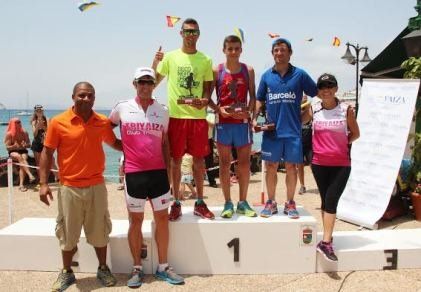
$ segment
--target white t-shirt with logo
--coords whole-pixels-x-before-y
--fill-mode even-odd
[[[131,99],[118,102],[112,110],[110,114],[109,118],[114,125],[119,125],[120,129],[124,155],[125,159],[124,168],[125,173],[129,173],[152,170],[166,169],[166,165],[164,159],[162,151],[163,136],[168,130],[168,125],[169,119],[168,110],[154,99],[152,104],[149,105],[145,113],[141,105],[137,103],[135,99]]]

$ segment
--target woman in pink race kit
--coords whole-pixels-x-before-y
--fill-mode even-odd
[[[335,95],[338,89],[337,79],[332,75],[325,73],[319,77],[317,84],[318,90],[318,96],[321,100],[311,106],[303,116],[303,123],[312,120],[312,127],[313,131],[312,140],[313,154],[312,165],[312,169],[321,197],[321,206],[323,225],[324,229],[323,238],[317,245],[317,251],[321,253],[328,261],[337,261],[338,259],[334,252],[332,241],[332,236],[336,215],[337,205],[345,187],[351,170],[350,147],[351,143],[359,137],[359,128],[352,107],[339,101]]]

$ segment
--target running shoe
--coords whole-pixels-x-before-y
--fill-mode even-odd
[[[278,213],[277,204],[276,202],[271,200],[267,200],[267,201],[263,210],[261,211],[260,216],[263,217],[267,218],[273,216],[271,215],[276,214]]]
[[[334,252],[333,243],[331,242],[326,242],[320,241],[317,246],[317,251],[322,254],[327,261],[333,262],[337,262],[338,260],[338,259]]]
[[[74,274],[72,270],[71,269],[69,270],[63,269],[60,273],[57,279],[54,283],[51,291],[56,292],[60,292],[65,290],[71,285],[76,282],[76,279]]]
[[[203,201],[200,203],[199,204],[196,200],[194,208],[194,215],[199,216],[205,219],[214,219],[215,217],[213,213],[209,210],[207,206]]]
[[[232,218],[232,217],[234,213],[234,206],[232,202],[230,201],[226,202],[225,201],[223,212],[222,210],[221,217],[224,218]]]
[[[106,287],[110,287],[115,285],[117,281],[113,274],[111,272],[107,265],[100,265],[102,266],[98,267],[97,274],[97,278],[102,285]]]
[[[239,202],[237,205],[236,213],[247,216],[248,217],[256,217],[257,215],[257,214],[249,205],[247,201],[241,201],[243,202]]]
[[[299,190],[298,194],[302,195],[302,194],[306,193],[306,187],[305,186],[301,186]]]
[[[287,215],[290,219],[297,219],[299,218],[299,214],[296,208],[296,206],[295,201],[291,200],[289,202],[285,202],[284,209],[283,213]]]
[[[164,271],[160,272],[157,270],[155,274],[155,277],[159,279],[163,280],[171,284],[175,285],[179,285],[184,284],[184,278],[175,273],[172,267],[168,266]]]
[[[169,221],[175,221],[179,220],[182,215],[181,208],[181,204],[179,202],[175,202],[171,205],[170,210],[169,217]]]
[[[130,288],[137,288],[141,286],[143,282],[144,274],[142,270],[138,269],[135,268],[129,276],[129,278],[127,282],[127,286]]]

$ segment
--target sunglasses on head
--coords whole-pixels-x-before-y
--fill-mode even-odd
[[[136,80],[137,84],[142,85],[153,85],[156,83],[152,80],[137,80],[137,82]]]
[[[200,30],[198,29],[183,29],[182,32],[184,36],[196,36],[200,35]]]

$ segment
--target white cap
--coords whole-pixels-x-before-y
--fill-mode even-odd
[[[144,67],[139,67],[141,68],[137,68],[134,75],[134,79],[137,80],[141,78],[141,77],[148,76],[152,77],[155,81],[155,72],[152,68]]]

